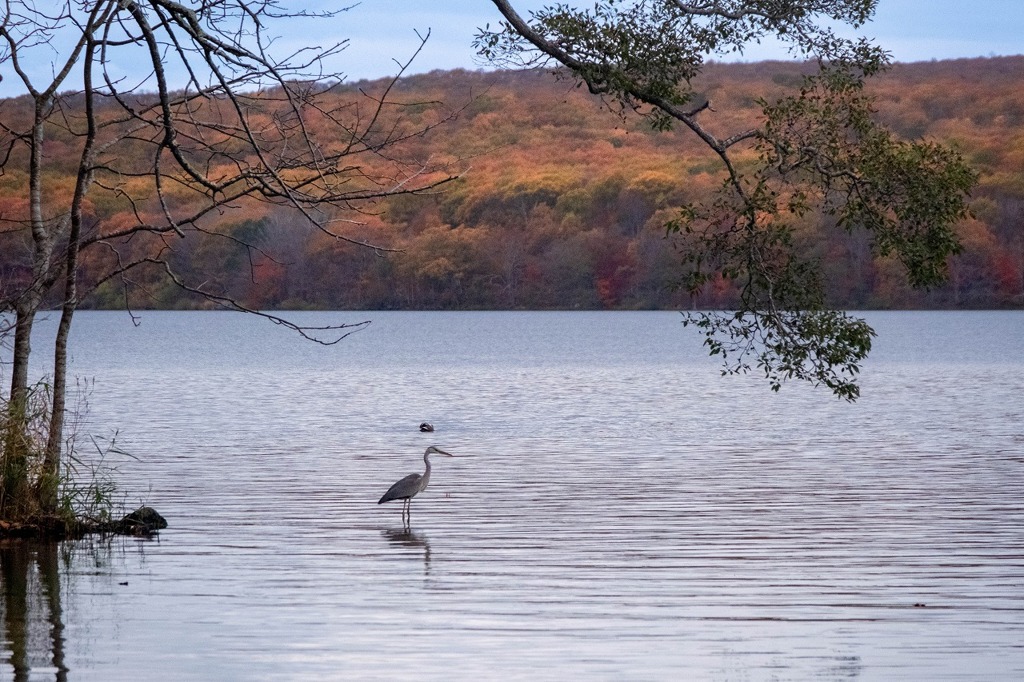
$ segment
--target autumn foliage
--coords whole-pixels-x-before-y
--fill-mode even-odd
[[[406,78],[391,95],[403,103],[392,125],[417,131],[457,111],[456,120],[404,141],[401,156],[428,165],[439,161],[465,169],[461,179],[429,196],[396,196],[332,216],[350,241],[340,241],[256,202],[207,217],[212,232],[237,236],[237,240],[197,236],[172,245],[175,271],[206,273],[206,287],[261,309],[676,308],[729,307],[736,294],[729,281],[711,282],[696,301],[679,289],[681,246],[665,229],[683,206],[710,196],[722,184],[721,168],[686,132],[652,132],[638,117],[620,117],[589,94],[545,73],[450,71]],[[829,306],[852,309],[922,307],[1020,307],[1024,299],[1024,56],[898,65],[871,83],[879,121],[906,139],[931,139],[958,148],[981,174],[970,218],[958,227],[963,250],[949,261],[949,283],[926,291],[909,288],[897,261],[874,254],[866,234],[847,234],[823,216],[805,215],[798,235],[803,247],[826,265]],[[112,248],[83,253],[83,290],[90,290],[83,307],[185,308],[210,304],[190,297],[155,270],[136,269],[130,279],[97,280],[116,257],[128,261],[164,245],[138,238],[111,241]],[[765,61],[757,64],[709,64],[699,84],[722,122],[733,129],[758,120],[760,98],[771,100],[800,81],[802,65]],[[25,220],[25,179],[10,173],[0,180],[0,288],[10,287],[23,277],[13,256],[24,245],[11,227]],[[109,235],[133,221],[129,211],[150,210],[107,194],[90,206],[91,220]],[[46,150],[50,158],[73,157],[72,141],[54,133]],[[361,82],[338,89],[339,104],[380,87],[379,83]],[[0,102],[0,117],[26,116],[25,101]],[[65,192],[74,179],[70,175],[49,177],[48,191]],[[392,159],[378,159],[380,175],[394,172]]]

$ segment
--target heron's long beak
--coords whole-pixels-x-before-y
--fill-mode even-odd
[[[456,457],[456,455],[454,455],[446,451],[438,449],[436,449],[436,452],[450,457]]]

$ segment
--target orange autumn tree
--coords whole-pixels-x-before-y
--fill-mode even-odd
[[[213,0],[189,5],[170,0],[68,0],[43,6],[27,0],[10,0],[0,16],[0,68],[24,95],[5,102],[0,117],[0,173],[24,201],[6,201],[0,220],[0,243],[8,272],[0,292],[0,332],[10,353],[9,388],[2,398],[2,450],[0,462],[0,519],[57,524],[59,475],[64,447],[68,339],[74,313],[89,287],[117,281],[123,287],[162,280],[225,308],[258,312],[207,284],[202,273],[181,269],[179,254],[198,238],[220,240],[248,254],[249,267],[275,268],[272,255],[224,215],[284,211],[328,240],[363,245],[346,229],[377,200],[400,194],[417,194],[451,179],[447,171],[406,148],[405,143],[446,119],[435,107],[411,125],[392,98],[393,79],[375,94],[342,88],[343,76],[327,68],[346,43],[276,54],[274,31],[285,31],[289,13],[273,0]],[[48,397],[53,400],[39,413],[29,376],[30,340],[36,314],[46,305],[60,308]],[[323,343],[334,343],[351,330],[347,324],[307,329],[268,313],[259,313]],[[133,76],[123,75],[123,64],[134,64]],[[330,21],[338,12],[325,12],[318,17]]]

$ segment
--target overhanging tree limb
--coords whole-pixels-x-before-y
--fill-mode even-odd
[[[707,204],[686,207],[666,228],[679,239],[684,263],[683,285],[696,296],[712,281],[733,282],[738,289],[735,312],[692,312],[684,320],[702,330],[710,353],[724,358],[726,374],[761,369],[774,391],[791,378],[824,385],[848,401],[860,395],[856,378],[875,332],[863,321],[827,308],[817,263],[803,255],[794,238],[796,225],[814,215],[831,215],[842,229],[869,231],[877,253],[898,255],[914,285],[929,286],[942,280],[947,259],[960,248],[955,229],[967,212],[967,197],[977,177],[957,153],[932,143],[900,141],[874,121],[872,100],[862,92],[866,80],[887,68],[888,55],[870,42],[839,37],[830,26],[836,22],[858,27],[872,16],[877,0],[649,0],[642,2],[599,0],[588,10],[554,4],[524,19],[508,0],[491,0],[506,20],[498,29],[481,31],[474,43],[481,54],[496,63],[529,66],[555,63],[621,113],[637,112],[659,131],[682,123],[718,158],[725,176],[719,194]],[[762,103],[761,124],[722,135],[706,117],[714,113],[697,84],[706,60],[734,54],[767,37],[781,40],[796,57],[816,63],[819,72],[806,77],[797,94]]]

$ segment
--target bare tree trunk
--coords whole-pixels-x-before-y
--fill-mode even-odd
[[[77,211],[73,217],[65,263],[66,273],[64,303],[55,341],[54,354],[52,397],[47,446],[44,455],[43,464],[37,484],[37,499],[40,507],[45,513],[56,510],[61,457],[64,435],[64,421],[66,405],[67,377],[67,349],[73,315],[77,307],[77,276],[78,248],[81,218]]]
[[[61,457],[64,434],[64,419],[66,407],[67,373],[67,347],[72,318],[75,310],[75,305],[66,301],[59,324],[55,345],[51,411],[49,425],[48,441],[37,486],[36,494],[39,506],[45,512],[52,512],[57,508]]]
[[[30,515],[38,509],[37,499],[29,479],[29,464],[30,448],[28,427],[29,417],[29,362],[31,354],[31,336],[36,315],[48,289],[53,283],[51,268],[54,244],[60,231],[60,223],[53,223],[44,218],[42,185],[44,128],[51,99],[50,94],[36,94],[35,99],[35,118],[30,137],[29,184],[29,208],[33,249],[32,264],[33,280],[15,306],[16,314],[11,384],[4,436],[0,498],[0,516],[13,517]]]
[[[67,384],[67,349],[72,320],[78,303],[77,284],[79,255],[83,217],[83,201],[93,178],[93,157],[97,133],[94,106],[94,94],[91,77],[94,52],[94,44],[90,38],[85,51],[84,87],[87,133],[78,170],[75,190],[71,205],[68,241],[64,258],[65,285],[62,312],[55,341],[54,354],[52,400],[47,443],[41,472],[37,484],[37,497],[40,508],[45,512],[55,511],[58,503],[58,487],[60,476],[60,466],[63,442]]]
[[[35,306],[30,304],[18,305],[16,316],[11,386],[4,423],[2,458],[0,469],[0,518],[17,516],[26,503],[24,499],[28,486],[28,444],[26,440],[28,389],[28,367],[31,348],[30,341],[34,319]]]
[[[31,335],[34,321],[35,305],[25,304],[18,307],[16,312],[15,335],[12,363],[12,374],[9,398],[12,405],[24,404],[27,396],[28,376],[28,367],[31,350]]]

